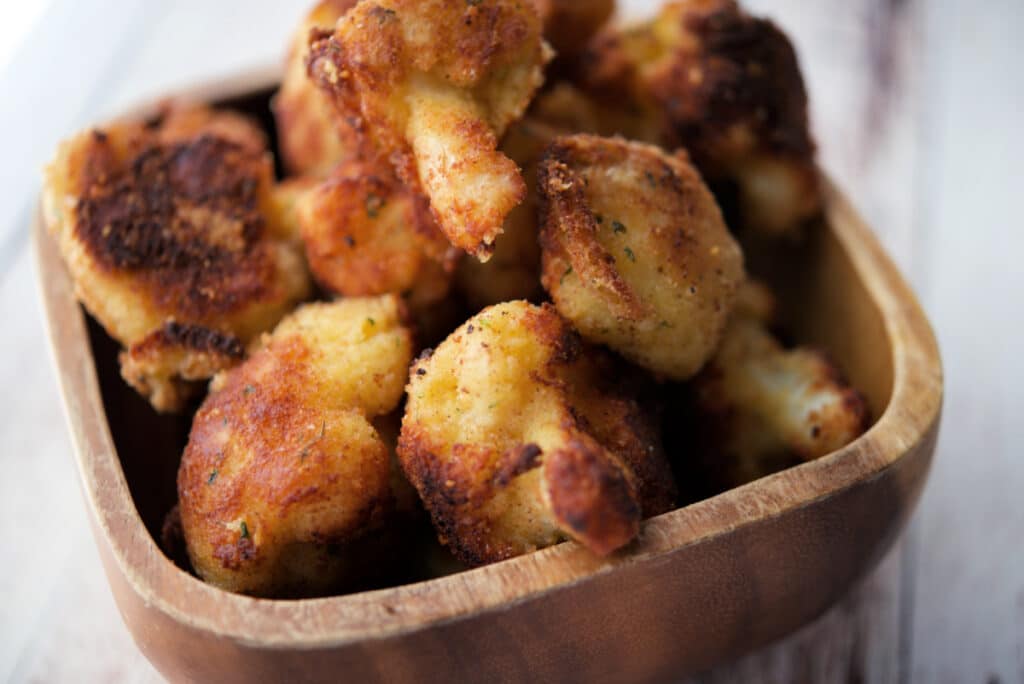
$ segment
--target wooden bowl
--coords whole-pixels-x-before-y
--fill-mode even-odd
[[[263,600],[222,592],[179,569],[156,545],[162,518],[174,500],[174,478],[188,419],[160,418],[119,379],[115,345],[83,314],[56,248],[37,216],[33,233],[50,336],[89,513],[106,572],[121,613],[141,650],[168,679],[229,682],[290,681],[552,680],[585,682],[662,680],[703,669],[780,637],[822,613],[881,557],[905,523],[922,490],[936,442],[942,395],[942,373],[935,338],[916,299],[876,240],[841,194],[827,182],[826,220],[801,245],[779,248],[751,266],[779,289],[786,324],[799,339],[825,347],[867,397],[876,421],[865,435],[838,452],[646,521],[639,540],[611,558],[600,559],[572,542],[478,569],[398,587],[322,599]],[[264,73],[192,92],[213,100],[226,101],[266,117],[271,82]]]

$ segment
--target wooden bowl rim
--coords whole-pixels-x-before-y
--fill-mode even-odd
[[[601,560],[571,541],[492,565],[408,585],[341,596],[298,600],[260,599],[224,592],[182,571],[163,555],[146,529],[134,505],[109,431],[82,311],[74,298],[72,285],[38,210],[32,223],[33,243],[49,339],[86,501],[97,534],[102,534],[119,572],[142,600],[184,625],[218,637],[265,648],[322,648],[393,636],[536,599],[626,565],[649,562],[674,551],[789,513],[834,495],[853,484],[877,478],[931,431],[939,419],[944,384],[936,340],[919,303],[870,230],[834,185],[823,174],[826,202],[826,223],[846,252],[882,317],[893,355],[893,387],[886,410],[865,434],[839,451],[645,521],[640,539],[623,552]],[[203,84],[181,95],[191,100],[221,100],[272,87],[279,81],[280,68],[255,69],[239,76]],[[150,111],[150,105],[128,113]]]

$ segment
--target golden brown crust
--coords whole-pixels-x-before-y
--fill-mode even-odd
[[[344,15],[332,35],[313,35],[308,62],[310,73],[344,119],[352,122],[366,142],[395,166],[401,180],[427,196],[439,224],[453,244],[485,260],[508,212],[524,198],[525,187],[513,162],[496,151],[498,140],[509,124],[521,115],[542,80],[542,68],[550,55],[541,38],[540,23],[533,9],[514,0],[486,0],[470,3],[456,3],[443,0],[367,0]]]
[[[652,146],[586,135],[559,138],[550,148],[539,170],[543,263],[542,282],[559,309],[587,339],[606,344],[632,361],[658,373],[681,381],[698,370],[716,348],[743,275],[743,255],[725,227],[716,202],[684,154],[669,155]]]
[[[358,0],[322,0],[313,7],[295,32],[288,54],[283,82],[272,104],[277,127],[280,149],[285,168],[292,174],[324,175],[337,163],[356,154],[359,148],[359,142],[354,130],[335,110],[309,77],[306,68],[311,33],[318,30],[329,31],[343,14],[357,4]]]
[[[520,301],[491,306],[465,323],[433,352],[423,355],[412,367],[398,453],[404,469],[418,491],[442,539],[463,562],[476,565],[507,558],[572,537],[601,555],[612,552],[636,536],[641,516],[663,512],[674,503],[674,482],[649,420],[634,400],[612,385],[607,358],[585,345],[549,304],[539,307]],[[639,477],[666,477],[664,482],[638,482]],[[603,422],[617,420],[623,424],[615,428]]]
[[[386,163],[354,160],[342,163],[332,171],[328,178],[300,201],[297,210],[308,261],[315,277],[329,291],[349,296],[374,295],[388,293],[405,293],[416,306],[435,303],[447,295],[455,254],[434,221],[425,198],[400,183]]]
[[[342,547],[374,528],[393,505],[389,449],[369,420],[393,410],[401,398],[402,382],[411,354],[411,336],[401,324],[403,314],[400,300],[391,296],[373,299],[349,299],[337,303],[306,305],[284,320],[244,364],[220,376],[196,416],[177,479],[182,523],[192,564],[203,579],[228,590],[265,596],[311,595],[332,589],[345,579],[354,563]]]
[[[582,541],[590,550],[599,555],[608,555],[636,536],[639,531],[640,507],[633,483],[625,470],[608,467],[604,449],[588,440],[569,440],[565,448],[558,450],[544,461],[544,477],[548,484],[548,493],[553,516],[572,537]]]
[[[48,225],[58,241],[83,303],[114,338],[129,348],[172,320],[233,335],[245,342],[272,325],[310,291],[310,283],[299,251],[281,237],[272,200],[272,161],[263,146],[264,137],[253,124],[240,115],[170,105],[148,122],[119,122],[81,134],[63,144],[47,172],[44,201]],[[138,365],[128,375],[145,384]]]
[[[769,233],[788,232],[819,210],[820,198],[814,159],[815,147],[809,133],[806,92],[795,53],[787,37],[770,21],[747,15],[734,0],[682,0],[667,4],[652,23],[624,30],[610,29],[594,39],[585,58],[587,86],[607,102],[626,99],[646,111],[659,113],[663,120],[663,144],[685,147],[709,181],[738,184],[743,225]]]

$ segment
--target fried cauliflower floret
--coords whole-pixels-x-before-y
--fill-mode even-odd
[[[280,149],[285,168],[293,175],[325,175],[337,163],[352,156],[358,151],[359,143],[351,124],[343,119],[309,77],[306,66],[311,33],[318,30],[329,31],[346,11],[357,4],[358,0],[322,0],[313,7],[295,32],[288,54],[282,84],[272,103],[272,107],[277,126]]]
[[[725,226],[716,202],[684,154],[669,155],[652,146],[611,138],[578,135],[557,139],[541,164],[539,175],[543,251],[542,282],[558,309],[588,340],[605,344],[637,364],[671,379],[684,380],[697,372],[718,346],[738,287],[744,278],[743,255]]]
[[[541,292],[540,278],[540,247],[538,241],[537,208],[537,165],[547,145],[559,135],[559,130],[541,121],[528,117],[512,125],[502,141],[501,150],[521,168],[528,189],[524,201],[508,213],[502,233],[496,241],[491,259],[483,263],[473,258],[460,261],[456,276],[458,288],[474,311],[491,304],[520,299],[536,299]]]
[[[442,540],[460,560],[471,565],[493,562],[573,538],[598,554],[608,554],[634,539],[642,516],[661,513],[673,506],[676,488],[656,434],[635,400],[614,389],[607,358],[585,345],[550,305],[538,306],[520,301],[494,305],[470,319],[429,355],[422,356],[411,368],[407,405],[397,452],[404,470],[420,495]]]
[[[706,367],[693,381],[704,463],[724,486],[734,486],[762,477],[796,460],[809,461],[835,451],[852,441],[866,429],[868,412],[863,397],[843,380],[841,372],[822,352],[804,346],[786,350],[767,329],[774,309],[773,295],[762,285],[753,282],[745,285],[720,347]]]
[[[283,320],[242,365],[218,375],[196,416],[177,476],[181,521],[192,565],[203,580],[230,591],[263,596],[313,595],[334,589],[348,578],[360,560],[349,553],[349,544],[374,531],[393,504],[389,448],[372,422],[397,408],[412,355],[411,333],[402,324],[402,303],[394,295],[305,305]]]
[[[585,49],[589,40],[611,17],[615,9],[615,0],[532,0],[543,25],[543,34],[554,49],[559,58],[574,58]]]
[[[75,283],[78,297],[109,334],[128,349],[121,355],[122,375],[161,411],[178,410],[212,373],[240,359],[232,350],[269,328],[310,291],[310,281],[298,246],[284,238],[274,210],[272,164],[260,131],[243,116],[200,108],[171,109],[146,123],[122,122],[80,134],[62,144],[46,173],[43,211]]]
[[[413,305],[430,304],[441,299],[447,294],[454,267],[454,251],[435,223],[425,199],[400,182],[386,163],[353,160],[339,164],[325,181],[300,200],[297,211],[308,260],[315,277],[329,291],[348,296],[371,295],[390,293],[408,293]]]
[[[543,68],[551,52],[542,38],[540,22],[533,7],[514,0],[481,0],[477,2],[451,2],[447,0],[363,0],[340,20],[333,35],[313,39],[309,59],[310,73],[344,118],[358,121],[358,129],[372,141],[379,155],[395,163],[400,179],[427,196],[439,225],[452,243],[486,261],[508,213],[525,198],[526,187],[514,162],[497,150],[498,142],[509,124],[520,117],[543,80]]]
[[[588,86],[607,95],[629,96],[649,110],[654,105],[662,111],[672,143],[685,147],[710,183],[736,186],[741,221],[744,227],[770,234],[789,233],[820,209],[820,189],[814,161],[815,146],[808,129],[807,96],[797,58],[790,41],[772,22],[747,15],[734,0],[684,0],[668,3],[651,23],[623,31],[612,29],[595,39],[588,54]]]

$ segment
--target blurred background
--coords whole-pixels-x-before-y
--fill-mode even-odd
[[[943,426],[932,474],[911,526],[880,565],[841,605],[788,639],[700,678],[707,681],[1024,682],[1024,460],[1018,454],[1024,439],[1024,366],[1016,356],[1024,326],[1024,270],[1019,265],[1024,229],[1014,203],[1024,191],[1024,80],[1019,38],[1024,30],[1024,2],[1014,0],[969,3],[950,0],[746,0],[750,10],[771,16],[791,35],[802,59],[823,166],[851,196],[916,289],[939,335],[947,382]],[[28,236],[40,182],[40,170],[61,137],[131,105],[194,83],[281,61],[289,33],[307,8],[307,0],[49,0],[0,1],[0,132],[3,142],[0,164],[0,303],[5,329],[0,342],[0,577],[0,679],[19,681],[159,682],[159,676],[135,649],[106,587],[86,518],[44,335]],[[618,0],[624,16],[650,15],[659,4],[654,0]]]

